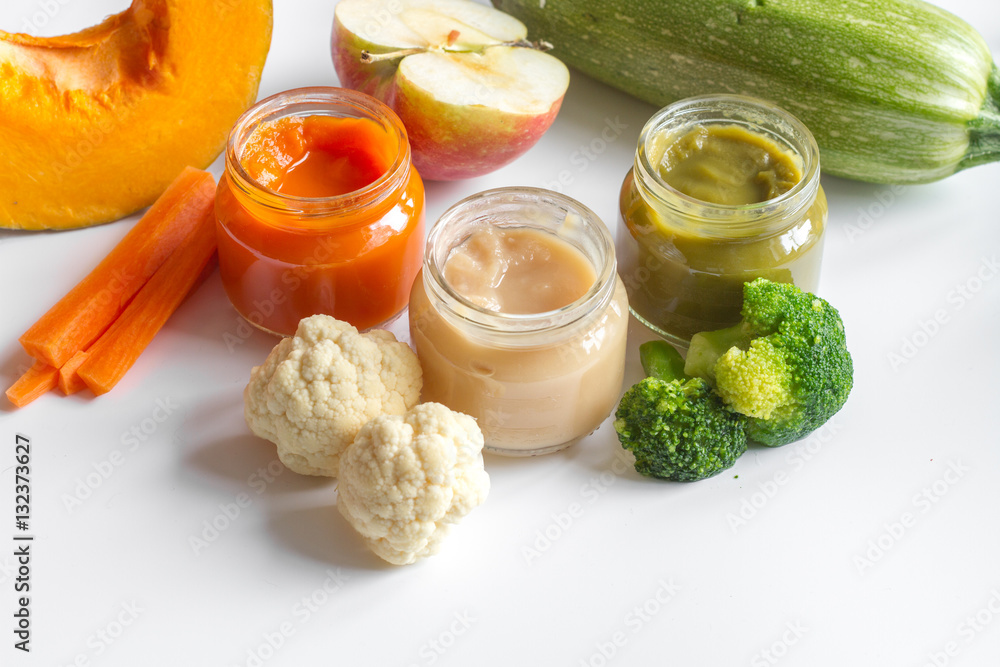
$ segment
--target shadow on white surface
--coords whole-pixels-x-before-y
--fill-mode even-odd
[[[331,485],[334,481],[328,478],[300,475],[290,471],[281,464],[276,455],[274,444],[250,434],[242,434],[229,437],[203,444],[187,453],[184,460],[185,467],[197,472],[200,476],[231,482],[236,486],[253,486],[256,479],[261,486],[266,485],[266,494],[307,491]]]
[[[340,514],[333,503],[318,506],[302,507],[268,507],[268,529],[276,542],[306,558],[325,564],[360,570],[390,570],[395,568],[379,558],[367,549],[360,537]]]

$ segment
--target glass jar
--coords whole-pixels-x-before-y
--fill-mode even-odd
[[[414,283],[409,306],[410,332],[424,371],[423,400],[439,402],[476,418],[484,434],[488,451],[515,456],[542,454],[568,447],[597,428],[614,408],[620,395],[624,369],[628,315],[627,294],[617,274],[613,239],[604,224],[589,208],[556,192],[532,188],[503,188],[483,192],[465,199],[444,213],[429,233],[422,274]],[[486,309],[459,295],[445,279],[443,267],[451,252],[474,232],[486,225],[541,230],[573,245],[592,265],[596,279],[583,296],[560,309],[534,314],[510,314]]]
[[[227,145],[225,173],[217,188],[216,206],[220,274],[228,296],[239,314],[260,329],[282,335],[293,335],[301,318],[320,313],[328,314],[364,330],[384,324],[399,316],[406,306],[411,285],[420,269],[424,242],[424,186],[418,173],[411,165],[409,143],[402,123],[390,108],[368,95],[347,89],[318,87],[287,91],[261,101],[240,117],[232,131]],[[272,190],[252,178],[242,161],[248,140],[262,124],[287,118],[313,116],[369,119],[382,128],[395,157],[387,171],[370,184],[345,194],[320,197],[293,196]]]
[[[823,239],[828,212],[826,198],[820,184],[819,150],[809,130],[789,113],[769,103],[743,96],[717,95],[686,99],[661,109],[645,124],[639,139],[634,165],[627,175],[620,192],[620,222],[616,241],[620,271],[628,291],[631,311],[639,320],[675,344],[686,347],[694,333],[732,326],[740,320],[743,284],[758,277],[795,284],[805,291],[816,291],[820,273]],[[712,125],[735,126],[763,136],[801,161],[801,178],[789,191],[759,203],[744,205],[720,205],[693,198],[668,185],[655,166],[654,147],[697,126]]]

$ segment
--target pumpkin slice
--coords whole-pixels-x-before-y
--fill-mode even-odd
[[[272,0],[134,0],[130,8],[76,34],[44,39],[0,31],[0,197],[0,229],[63,229],[91,225],[118,219],[152,203],[185,166],[208,167],[224,148],[231,125],[254,102],[270,42],[272,22]]]

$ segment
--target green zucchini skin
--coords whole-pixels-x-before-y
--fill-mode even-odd
[[[935,181],[964,168],[1000,160],[1000,76],[985,42],[975,29],[952,14],[920,0],[493,0],[494,6],[524,21],[533,37],[554,43],[553,54],[585,73],[659,107],[689,96],[714,93],[736,93],[767,99],[791,111],[811,129],[821,149],[821,166],[826,173],[869,182],[910,184]]]

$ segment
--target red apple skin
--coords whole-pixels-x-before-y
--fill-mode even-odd
[[[531,148],[552,124],[561,106],[562,97],[555,101],[547,112],[537,115],[514,114],[483,106],[475,107],[442,103],[414,86],[395,86],[392,106],[406,127],[411,146],[413,163],[424,179],[442,181],[466,179],[487,174],[511,162]]]
[[[341,85],[369,94],[390,106],[400,117],[408,133],[413,163],[425,180],[461,180],[487,174],[509,163],[530,149],[548,129],[556,117],[564,96],[555,101],[546,112],[536,115],[514,114],[482,106],[454,105],[441,102],[413,86],[399,86],[398,60],[369,64],[361,62],[361,51],[369,47],[335,21],[331,44],[333,62]]]

